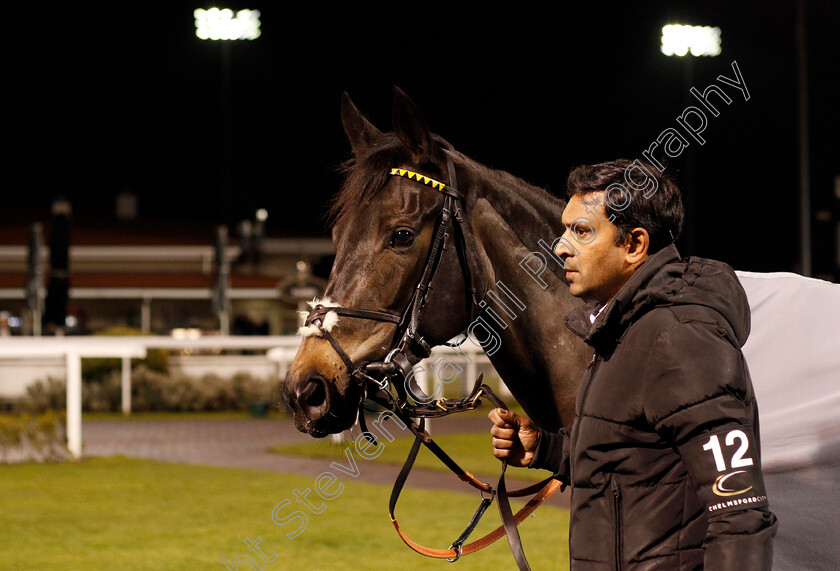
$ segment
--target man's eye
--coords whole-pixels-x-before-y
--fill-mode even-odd
[[[404,247],[409,245],[413,243],[415,237],[413,231],[406,229],[398,229],[393,233],[391,241],[393,246],[400,246]]]

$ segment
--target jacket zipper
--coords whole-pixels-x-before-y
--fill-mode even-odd
[[[584,378],[585,385],[583,394],[580,403],[580,412],[582,412],[584,406],[593,380],[595,371],[597,368],[597,354],[594,353],[585,371],[586,374]]]
[[[616,571],[620,571],[623,569],[622,550],[622,528],[621,505],[621,491],[614,479],[611,483],[611,488],[613,504],[615,528],[614,547],[615,567]]]

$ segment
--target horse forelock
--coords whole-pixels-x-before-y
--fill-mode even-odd
[[[390,170],[394,167],[413,164],[414,159],[411,152],[394,133],[384,133],[364,154],[347,160],[341,165],[339,170],[344,176],[344,181],[339,191],[333,196],[328,213],[328,222],[333,227],[344,215],[352,215],[354,210],[365,206],[385,187],[390,179]],[[442,149],[450,149],[443,151],[458,156],[463,156],[453,149],[440,135],[432,134],[432,139]],[[424,172],[434,165],[416,165],[425,174],[439,177],[445,175],[445,168],[437,167],[440,173]]]
[[[329,224],[334,225],[345,215],[352,215],[355,210],[365,205],[385,187],[389,179],[390,168],[411,161],[411,155],[408,149],[400,143],[395,135],[387,133],[363,155],[349,159],[341,165],[340,171],[345,177],[340,189],[332,198],[328,215]]]

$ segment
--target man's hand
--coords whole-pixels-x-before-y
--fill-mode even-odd
[[[492,436],[493,454],[500,459],[507,460],[508,465],[516,467],[527,467],[534,456],[539,437],[539,431],[533,428],[529,419],[507,410],[497,408],[490,411],[488,417],[494,424],[490,431]]]

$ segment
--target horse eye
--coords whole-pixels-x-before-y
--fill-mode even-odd
[[[414,240],[414,234],[412,231],[405,229],[398,229],[393,233],[392,238],[392,244],[396,246],[407,246],[411,244]]]

